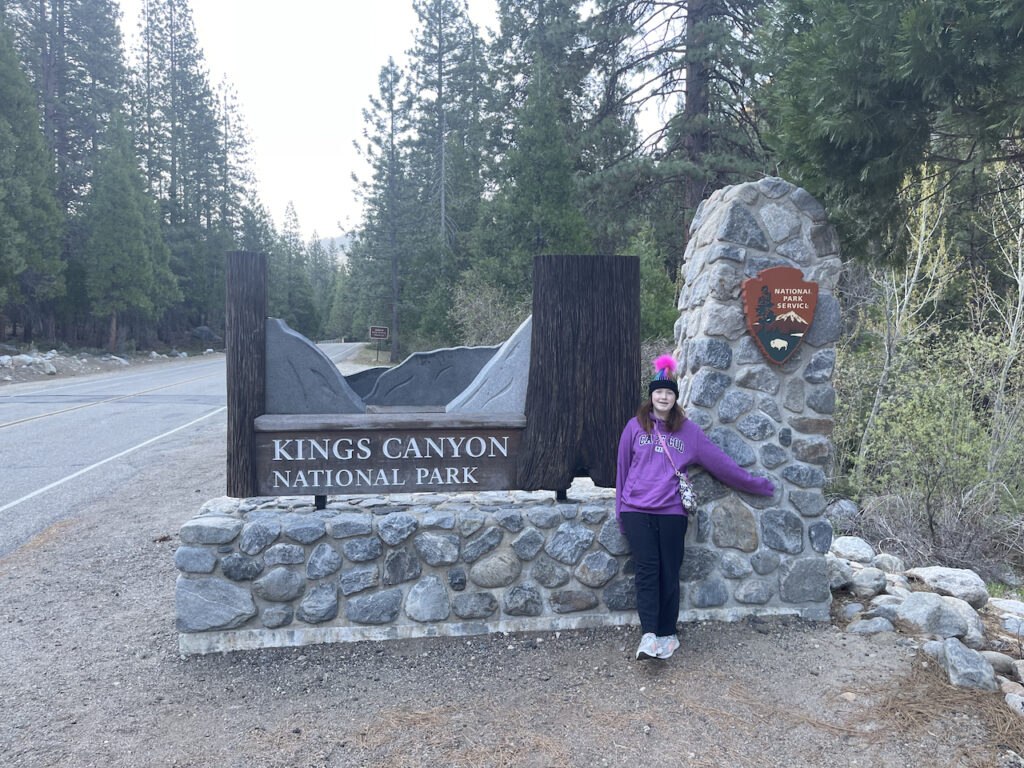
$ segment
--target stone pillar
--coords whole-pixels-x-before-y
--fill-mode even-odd
[[[689,416],[738,463],[753,474],[770,477],[778,488],[773,499],[734,492],[703,472],[693,478],[703,501],[699,517],[688,533],[686,558],[680,575],[684,582],[683,618],[736,618],[744,614],[793,613],[812,619],[827,619],[831,598],[824,557],[831,543],[832,529],[825,517],[824,486],[834,451],[831,441],[835,395],[831,382],[840,322],[838,301],[833,294],[842,270],[837,239],[821,205],[805,191],[777,177],[718,190],[697,209],[684,261],[675,354],[680,364],[680,401]],[[741,298],[742,281],[770,267],[796,267],[819,288],[814,320],[794,353],[780,366],[768,361],[747,329]]]

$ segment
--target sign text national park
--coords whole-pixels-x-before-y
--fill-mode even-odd
[[[494,490],[515,487],[516,471],[521,430],[517,428],[481,428],[383,429],[378,428],[329,431],[288,431],[256,432],[256,446],[259,493],[263,495],[322,495]]]

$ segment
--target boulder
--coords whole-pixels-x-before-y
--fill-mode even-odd
[[[994,671],[998,674],[1010,677],[1014,676],[1013,658],[1005,654],[996,651],[986,650],[982,650],[981,654],[993,667]]]
[[[955,638],[946,638],[938,657],[939,661],[947,673],[951,684],[961,687],[971,687],[989,691],[998,691],[998,686],[992,666],[980,653],[967,647]]]
[[[869,543],[857,536],[840,536],[833,540],[830,551],[838,557],[851,561],[868,564],[872,562],[875,552]]]
[[[977,650],[983,648],[985,644],[985,637],[984,626],[976,611],[966,602],[958,598],[947,596],[942,596],[942,600],[963,618],[967,629],[966,633],[960,638],[967,647]]]
[[[853,575],[853,583],[852,590],[855,595],[860,598],[869,598],[879,594],[885,590],[887,582],[884,571],[874,567],[868,567],[862,569]]]
[[[855,634],[876,634],[882,632],[890,632],[894,631],[894,626],[888,619],[881,617],[874,617],[876,618],[864,619],[852,622],[846,629],[847,632]]]
[[[966,636],[968,630],[967,622],[956,609],[945,602],[940,595],[924,592],[917,592],[910,595],[897,607],[893,623],[899,630],[909,634],[929,634],[945,638]]]
[[[906,572],[909,578],[922,581],[939,594],[953,596],[965,601],[975,609],[982,608],[990,598],[984,582],[979,575],[972,570],[931,566],[911,569]]]
[[[1018,600],[999,598],[990,598],[987,605],[993,608],[1001,614],[1005,618],[1007,614],[1012,614],[1024,618],[1024,602]]]
[[[880,569],[888,573],[899,573],[905,570],[905,566],[899,557],[886,553],[879,553],[872,559],[871,564],[875,567]]]
[[[847,561],[828,552],[825,556],[826,566],[829,582],[830,589],[833,591],[838,591],[849,588],[853,583],[853,573],[852,569]]]
[[[1024,685],[1010,680],[1004,677],[997,675],[997,680],[1001,692],[1005,694],[1014,694],[1024,696]]]
[[[896,610],[903,600],[889,595],[878,595],[871,599],[871,608],[864,614],[864,618],[873,618],[880,617],[885,618],[891,622],[895,620]]]

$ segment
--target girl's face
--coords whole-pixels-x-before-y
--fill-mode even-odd
[[[670,389],[663,387],[654,390],[651,395],[651,399],[654,412],[662,419],[672,410],[676,403],[676,394]]]

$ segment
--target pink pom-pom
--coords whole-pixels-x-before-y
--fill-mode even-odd
[[[660,356],[653,361],[655,371],[660,372],[667,369],[669,374],[675,374],[676,370],[676,362],[673,356],[666,354]]]

